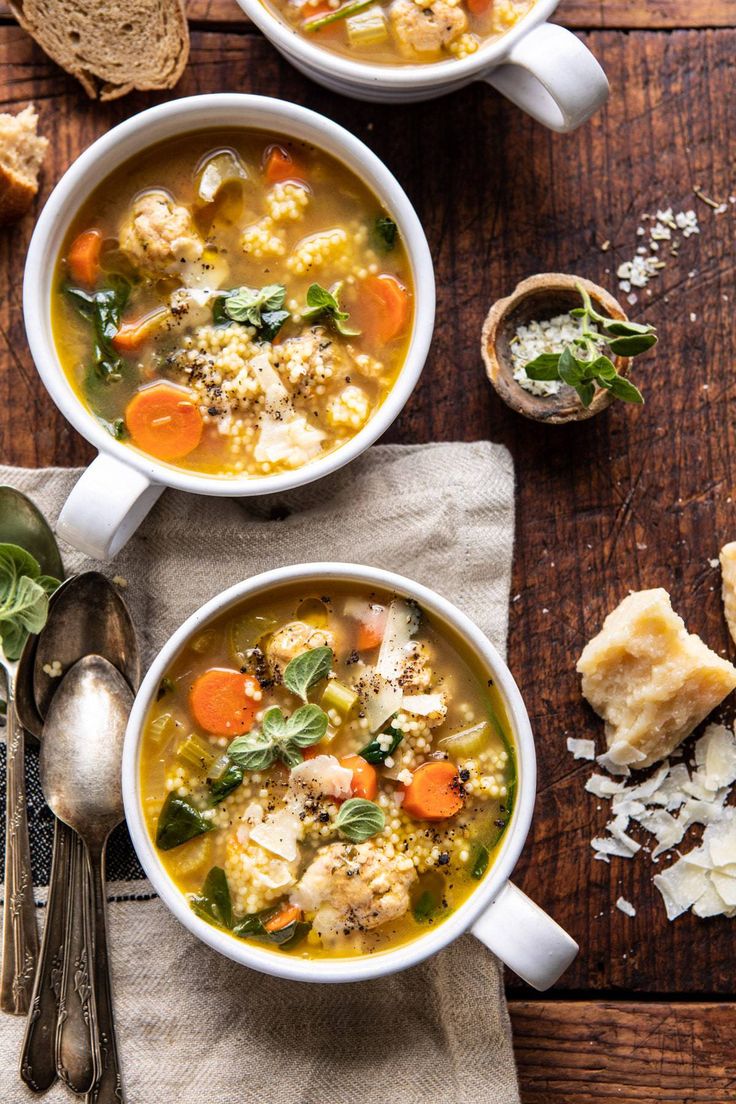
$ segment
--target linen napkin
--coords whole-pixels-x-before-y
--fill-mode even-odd
[[[267,977],[225,960],[183,929],[159,901],[138,864],[124,827],[116,830],[108,849],[110,947],[123,1077],[129,1104],[403,1104],[519,1104],[502,970],[495,957],[468,935],[429,961],[392,977],[341,986],[300,984]],[[225,587],[270,567],[320,560],[354,561],[398,571],[438,590],[468,613],[505,653],[514,520],[512,460],[503,446],[483,443],[415,446],[379,445],[330,478],[281,496],[257,499],[209,499],[167,490],[131,541],[112,564],[100,565],[63,546],[67,573],[102,568],[121,588],[136,623],[145,664],[192,611]],[[23,470],[0,466],[0,480],[27,492],[53,523],[79,473],[68,469]],[[52,820],[38,788],[36,755],[29,750],[27,763],[34,875],[41,923],[48,879]],[[35,1099],[16,1075],[24,1021],[0,1014],[0,1100],[18,1104]],[[72,1098],[58,1082],[43,1099],[52,1104]]]

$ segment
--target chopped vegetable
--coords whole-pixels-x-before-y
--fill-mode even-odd
[[[170,850],[210,830],[212,825],[193,804],[190,800],[170,792],[167,797],[158,820],[156,838],[156,846],[162,850]]]
[[[208,773],[207,782],[210,791],[209,796],[211,805],[215,805],[220,803],[243,782],[244,774],[242,767],[235,763],[226,755],[217,760]]]
[[[358,754],[370,764],[383,764],[388,757],[393,755],[403,739],[403,731],[389,726],[381,736],[390,735],[390,741],[377,737],[364,747]]]
[[[385,344],[400,336],[405,329],[409,315],[409,292],[394,276],[385,273],[368,277],[363,282],[372,318],[370,333],[377,343]]]
[[[369,8],[354,15],[346,18],[346,32],[350,46],[359,48],[378,45],[388,40],[389,36],[388,22],[381,5],[375,4]]]
[[[289,181],[306,181],[306,173],[302,165],[296,161],[290,152],[283,147],[274,145],[269,148],[266,154],[264,173],[269,184],[274,184]]]
[[[163,713],[150,722],[149,726],[149,730],[155,742],[160,744],[172,734],[175,726],[174,719],[170,713]]]
[[[321,698],[321,706],[326,711],[333,710],[337,712],[343,721],[349,717],[356,705],[359,699],[357,692],[338,679],[332,679],[327,682]]]
[[[33,556],[24,549],[12,543],[0,543],[0,643],[6,659],[12,661],[19,659],[28,636],[40,632],[47,620],[49,595],[58,587],[59,581],[43,574],[39,564]]]
[[[402,809],[415,819],[435,821],[446,819],[455,815],[463,808],[464,796],[457,769],[453,763],[447,760],[425,762],[413,774],[412,782],[405,787],[405,793]]]
[[[65,285],[64,290],[82,316],[93,324],[95,336],[93,352],[93,371],[97,378],[107,383],[119,381],[122,377],[124,365],[114,348],[112,342],[120,327],[120,320],[130,294],[130,283],[121,276],[109,276],[106,286],[90,294],[81,288]]]
[[[329,13],[308,19],[302,25],[302,29],[308,33],[313,33],[329,25],[353,15],[370,6],[375,0],[351,0],[337,9],[333,9]]]
[[[382,606],[371,605],[364,615],[359,625],[356,640],[357,651],[369,651],[379,646],[383,640],[387,618],[387,608]]]
[[[189,766],[201,770],[209,770],[214,763],[216,758],[208,741],[200,737],[195,732],[185,738],[176,751],[177,758]]]
[[[228,753],[235,762],[247,770],[258,771],[266,769],[279,759],[291,768],[303,761],[301,749],[319,742],[326,734],[328,723],[327,715],[316,704],[306,704],[298,709],[287,719],[279,707],[272,706],[264,712],[261,731],[239,737],[230,744]]]
[[[219,151],[207,158],[199,173],[197,184],[197,197],[201,203],[208,204],[216,199],[221,189],[230,184],[241,183],[248,180],[248,173],[239,156],[234,150],[227,149]]]
[[[190,392],[183,388],[167,382],[160,382],[144,388],[135,394],[126,407],[125,421],[134,443],[150,455],[162,460],[169,461],[185,457],[199,446],[203,431],[203,420]]]
[[[161,307],[134,321],[123,322],[112,339],[111,344],[116,351],[124,353],[135,351],[156,333],[160,327],[170,316],[170,310],[166,307]]]
[[[309,931],[309,925],[301,922],[301,911],[285,903],[275,909],[267,909],[261,912],[238,917],[233,914],[232,901],[225,871],[218,867],[212,867],[199,893],[190,895],[190,907],[201,919],[230,931],[239,938],[259,938],[280,946],[293,945]]]
[[[383,253],[388,253],[395,247],[398,235],[398,228],[396,222],[391,218],[387,216],[380,216],[375,219],[371,234],[371,242],[375,249]]]
[[[241,735],[251,731],[259,707],[260,687],[258,682],[252,675],[225,668],[212,668],[196,678],[190,693],[189,702],[195,720],[205,731],[218,735]]]
[[[290,925],[298,922],[302,920],[303,914],[301,909],[292,905],[284,904],[273,916],[264,923],[264,928],[266,932],[271,933],[279,932]]]
[[[490,733],[490,726],[487,721],[483,721],[438,740],[439,746],[453,756],[471,757],[479,754],[488,744]]]
[[[351,798],[342,805],[334,822],[335,828],[352,843],[361,843],[382,831],[385,825],[385,815],[381,807],[372,801],[359,798]]]
[[[102,233],[96,229],[89,229],[78,235],[71,244],[67,258],[67,263],[70,275],[73,280],[91,290],[96,285],[100,272],[100,258],[103,240]]]
[[[366,799],[372,801],[376,798],[378,791],[378,781],[376,769],[360,755],[348,755],[340,758],[340,765],[353,771],[351,790],[354,797]]]
[[[278,622],[276,618],[255,614],[247,614],[228,625],[228,639],[230,656],[233,661],[242,666],[249,657],[249,653],[277,626]]]

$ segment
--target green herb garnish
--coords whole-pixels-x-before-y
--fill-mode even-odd
[[[282,309],[286,295],[286,288],[282,285],[267,285],[260,289],[243,286],[225,293],[216,299],[213,308],[213,319],[216,324],[228,325],[233,321],[253,326],[256,330],[258,341],[272,341],[283,325],[290,317],[289,311]]]
[[[642,404],[644,399],[637,387],[619,374],[610,356],[601,353],[601,345],[606,345],[613,356],[633,357],[650,349],[658,342],[654,327],[622,320],[616,320],[603,316],[594,308],[589,294],[581,284],[575,284],[583,301],[583,307],[571,309],[570,314],[582,320],[581,333],[560,353],[543,354],[523,367],[529,380],[560,380],[573,388],[586,408],[590,406],[596,393],[596,388],[609,391],[613,397],[625,402]],[[591,324],[597,324],[597,331],[591,329]]]
[[[222,803],[228,795],[242,784],[244,777],[244,769],[239,765],[230,761],[223,772],[216,778],[212,779],[208,778],[207,783],[209,791],[209,799],[212,806]]]
[[[1,543],[0,548],[0,644],[6,659],[12,662],[19,659],[28,636],[40,632],[47,620],[49,595],[55,591],[59,584],[58,580],[42,574],[40,566],[36,559],[20,546],[10,543]]]
[[[94,292],[89,292],[66,284],[63,289],[81,315],[93,324],[95,335],[93,354],[94,358],[92,368],[96,376],[103,381],[109,383],[119,382],[123,375],[124,362],[114,349],[112,342],[120,326],[120,321],[130,294],[130,284],[123,276],[109,276],[106,286]]]
[[[278,706],[272,706],[264,713],[261,730],[237,737],[233,740],[228,749],[228,754],[233,761],[245,770],[258,771],[268,769],[278,758],[289,767],[297,766],[303,759],[300,749],[318,742],[325,736],[328,724],[327,714],[316,704],[305,704],[287,718]]]
[[[322,320],[329,324],[342,336],[359,336],[361,331],[347,326],[346,323],[350,316],[348,312],[342,310],[339,304],[339,298],[342,288],[342,282],[333,285],[332,290],[328,290],[315,283],[310,286],[307,292],[306,299],[307,306],[301,313],[303,319],[310,321]]]
[[[483,877],[488,867],[490,856],[488,848],[483,843],[478,843],[474,849],[472,856],[471,854],[470,869],[471,875],[474,879],[479,880]]]
[[[358,753],[361,757],[369,763],[376,765],[384,763],[387,758],[393,755],[403,739],[403,732],[400,730],[389,725],[384,732],[390,733],[392,738],[390,744],[385,751],[379,743],[377,737],[372,740],[362,749]]]
[[[352,843],[359,843],[365,841],[383,830],[385,823],[385,815],[382,809],[374,802],[359,798],[351,798],[342,805],[334,822],[335,828]]]
[[[374,221],[371,233],[371,244],[381,252],[384,253],[390,252],[395,246],[398,234],[398,228],[396,222],[391,218],[387,216],[379,216]]]
[[[442,911],[445,906],[438,898],[436,894],[430,890],[425,890],[420,896],[412,908],[412,914],[415,920],[419,923],[432,923],[437,914]]]
[[[302,29],[309,34],[319,30],[324,27],[358,13],[371,5],[375,0],[348,0],[350,1],[334,11],[306,20],[302,25]]]
[[[333,653],[329,647],[324,646],[311,649],[296,656],[289,662],[284,671],[283,678],[284,685],[293,693],[297,695],[307,702],[307,691],[318,682],[327,677],[332,667]]]
[[[197,915],[211,923],[228,928],[232,927],[233,923],[232,902],[226,875],[223,869],[218,867],[213,867],[209,872],[203,884],[199,894],[190,896],[190,906]]]

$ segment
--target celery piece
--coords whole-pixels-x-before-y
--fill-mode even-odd
[[[487,721],[483,721],[439,740],[439,746],[453,756],[476,756],[488,746],[488,740],[490,733],[490,726]]]
[[[346,19],[346,30],[349,43],[352,47],[363,48],[380,44],[386,41],[389,37],[388,24],[383,10],[378,4]]]
[[[199,654],[205,653],[211,649],[215,643],[217,635],[214,629],[209,629],[200,634],[191,641],[190,646],[192,650]]]
[[[160,746],[166,738],[170,736],[174,728],[174,721],[173,716],[169,713],[162,713],[149,724],[149,734],[152,738],[155,744]]]
[[[278,624],[278,619],[272,617],[251,613],[231,622],[228,628],[228,642],[230,657],[238,666],[242,666],[247,658],[247,653],[257,646],[262,639],[276,628]]]
[[[304,32],[311,33],[319,30],[324,27],[360,12],[371,5],[375,0],[350,0],[339,8],[329,13],[315,17],[306,21],[301,25]]]
[[[214,762],[216,757],[208,743],[196,734],[192,733],[179,745],[176,754],[179,759],[191,767],[201,770],[209,770]]]
[[[337,711],[344,720],[349,716],[358,700],[358,694],[351,688],[337,679],[328,681],[321,698],[321,706],[326,711],[333,709]]]

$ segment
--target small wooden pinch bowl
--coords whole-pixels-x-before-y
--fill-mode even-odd
[[[620,304],[608,291],[586,279],[562,273],[542,273],[521,281],[510,296],[499,300],[491,307],[482,330],[481,351],[489,379],[499,395],[510,408],[528,418],[543,423],[557,424],[588,419],[608,407],[613,399],[607,391],[598,388],[590,407],[584,407],[574,389],[564,383],[556,395],[537,396],[524,389],[514,377],[511,344],[518,326],[549,319],[582,305],[578,284],[586,289],[596,309],[603,315],[619,320],[626,320],[627,316]],[[628,375],[631,357],[612,357],[619,374]]]

